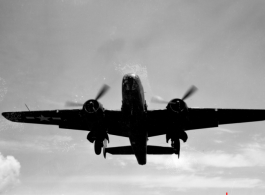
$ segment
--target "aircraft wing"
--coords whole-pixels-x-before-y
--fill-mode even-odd
[[[206,128],[218,127],[220,125],[246,122],[259,121],[265,120],[265,110],[255,109],[225,109],[203,108],[189,108],[188,113],[188,120],[187,125],[185,131],[190,130]],[[174,118],[174,113],[170,112],[166,110],[155,110],[151,111],[148,111],[147,116],[149,128],[148,137],[154,136],[161,135],[165,134],[167,129],[172,127],[172,122],[178,122],[178,117]]]
[[[90,131],[92,127],[96,127],[95,124],[96,120],[92,116],[91,118],[84,114],[81,109],[75,109],[71,110],[56,110],[34,111],[12,112],[3,112],[2,115],[7,119],[14,122],[29,123],[49,125],[57,125],[61,128],[79,130]],[[122,130],[121,119],[122,116],[120,111],[109,110],[105,110],[105,121],[107,124],[109,134],[128,137],[128,133]]]

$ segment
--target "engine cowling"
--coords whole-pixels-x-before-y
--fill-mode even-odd
[[[91,131],[87,136],[88,141],[89,141],[92,143],[96,140],[103,142],[104,139],[107,139],[109,142],[109,138],[107,132],[106,124],[104,120],[104,109],[101,103],[100,103],[96,100],[93,99],[86,101],[83,106],[83,110],[87,118],[88,117],[92,122],[90,123]]]
[[[185,102],[181,99],[175,99],[171,100],[168,104],[166,108],[170,111],[180,114],[181,113],[186,113],[188,110],[188,108]]]
[[[188,137],[185,131],[186,124],[188,120],[188,108],[185,102],[181,99],[174,99],[170,101],[167,106],[167,110],[172,113],[173,111],[173,114],[170,114],[169,120],[172,125],[172,129],[170,129],[166,135],[166,139],[167,143],[170,139],[174,142],[178,142],[176,141],[180,139],[184,142],[186,142],[188,138]]]
[[[95,130],[90,132],[89,132],[87,136],[87,140],[92,143],[96,140],[99,140],[103,142],[103,140],[104,140],[106,139],[109,143],[109,137],[106,131],[99,131]]]
[[[188,136],[186,132],[182,130],[180,131],[176,133],[175,133],[172,131],[166,134],[166,140],[167,144],[170,139],[173,140],[181,139],[183,142],[186,142],[188,138]]]
[[[83,110],[87,113],[91,114],[96,113],[102,113],[104,112],[104,108],[103,108],[102,104],[101,104],[96,100],[91,99],[91,100],[86,101],[83,106]]]
[[[185,102],[181,99],[172,99],[168,104],[166,108],[170,113],[168,118],[170,123],[176,128],[180,130],[184,130],[186,126],[188,119],[188,108]]]

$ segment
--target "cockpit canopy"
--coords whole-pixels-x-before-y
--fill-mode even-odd
[[[135,74],[126,74],[123,78],[123,82],[122,84],[125,90],[136,90],[138,86],[137,79],[139,79],[137,75]]]

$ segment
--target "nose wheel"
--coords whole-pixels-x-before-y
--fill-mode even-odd
[[[96,154],[99,155],[101,154],[101,151],[103,146],[103,142],[98,140],[95,140],[94,145],[94,149]]]

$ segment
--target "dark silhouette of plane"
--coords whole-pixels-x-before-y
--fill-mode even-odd
[[[146,158],[147,154],[157,155],[168,154],[180,154],[180,139],[186,142],[188,138],[186,131],[190,130],[217,127],[223,124],[239,123],[265,120],[265,110],[249,109],[228,109],[206,108],[189,108],[184,100],[191,96],[198,88],[192,86],[181,99],[173,99],[168,102],[156,97],[152,98],[152,102],[163,103],[167,104],[166,108],[162,110],[148,110],[144,95],[144,91],[139,77],[135,74],[127,74],[123,76],[122,85],[122,106],[120,111],[104,109],[102,105],[98,100],[108,91],[109,86],[105,85],[101,89],[95,99],[90,99],[83,104],[72,102],[66,102],[66,106],[82,106],[82,109],[62,110],[30,111],[16,112],[5,112],[1,114],[7,119],[14,122],[33,123],[51,125],[57,125],[61,128],[89,131],[87,138],[91,143],[94,143],[94,150],[97,155],[101,154],[102,148],[104,157],[109,153],[115,155],[125,155],[134,154],[139,164],[142,165],[146,164]],[[119,136],[128,137],[131,145],[127,146],[113,147],[107,148],[108,134]],[[171,147],[164,147],[147,145],[148,137],[157,136],[166,134],[166,141],[171,140]]]

